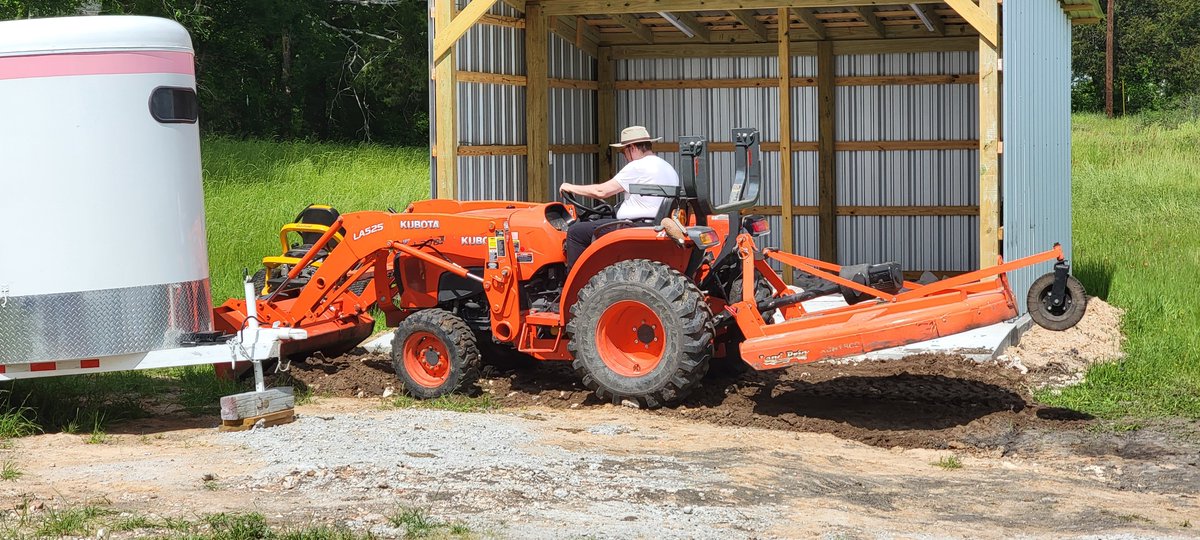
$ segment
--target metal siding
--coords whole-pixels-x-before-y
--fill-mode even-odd
[[[526,128],[525,87],[515,85],[460,83],[458,87],[458,114],[459,144],[464,145],[526,145]],[[523,29],[479,24],[472,27],[458,42],[456,48],[456,65],[458,70],[511,75],[525,75],[525,33]],[[525,156],[458,156],[458,187],[460,200],[497,199],[523,200],[527,198]],[[550,144],[595,144],[595,90],[551,88],[549,92],[550,122]],[[595,58],[552,32],[549,42],[549,75],[553,78],[596,80]],[[551,174],[556,186],[564,181],[593,181],[596,173],[596,158],[594,154],[552,155]],[[521,13],[499,2],[490,12],[497,15],[521,17]],[[431,91],[431,115],[434,108]],[[435,133],[431,124],[431,141]]]
[[[838,206],[962,206],[978,204],[978,152],[974,150],[928,150],[920,151],[838,151],[836,158]],[[964,140],[978,137],[978,85],[944,85],[878,86],[837,86],[835,132],[838,141],[913,140]],[[938,216],[916,217],[845,216],[838,218],[838,261],[850,264],[898,260],[906,270],[965,271],[978,268],[978,217],[952,217]],[[837,76],[974,74],[977,64],[977,52],[937,52],[839,56],[834,60]]]
[[[1050,249],[1055,241],[1061,243],[1069,259],[1072,251],[1071,206],[1071,106],[1070,102],[1071,50],[1071,25],[1058,2],[1050,0],[1029,0],[1006,4],[1003,15],[1005,49],[1004,53],[1003,118],[1002,192],[1005,257],[1010,260]],[[1011,283],[1024,312],[1026,291],[1037,277],[1052,270],[1053,262],[1035,266],[1010,274]]]

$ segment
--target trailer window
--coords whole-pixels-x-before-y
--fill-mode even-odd
[[[198,118],[198,105],[196,93],[191,88],[159,87],[154,90],[150,99],[149,106],[151,114],[158,122],[167,123],[195,123]]]

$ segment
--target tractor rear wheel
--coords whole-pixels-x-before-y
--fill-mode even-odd
[[[652,408],[679,401],[693,390],[705,375],[712,354],[714,329],[711,313],[696,285],[686,276],[659,262],[647,260],[633,260],[616,263],[595,275],[579,293],[578,301],[570,308],[573,318],[566,328],[572,339],[568,346],[574,357],[573,368],[582,377],[582,382],[602,399],[617,403],[633,401],[641,407]]]
[[[1033,282],[1027,297],[1027,308],[1033,321],[1043,328],[1054,331],[1062,331],[1075,326],[1083,318],[1086,308],[1087,299],[1083,285],[1073,276],[1067,276],[1064,297],[1060,305],[1054,305],[1051,299],[1056,275],[1052,272],[1044,275]]]
[[[474,383],[479,375],[480,354],[474,333],[462,319],[447,311],[439,309],[428,309],[417,312],[404,320],[396,328],[393,339],[392,358],[393,366],[407,393],[417,399],[430,399],[453,393]]]

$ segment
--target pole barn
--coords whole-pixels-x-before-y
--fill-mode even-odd
[[[750,126],[762,130],[765,187],[760,206],[746,211],[771,217],[773,234],[768,243],[789,252],[845,264],[890,260],[901,262],[910,278],[929,270],[939,276],[954,275],[1049,249],[1057,241],[1071,254],[1070,86],[1072,25],[1098,23],[1103,15],[1098,0],[1019,0],[1001,7],[997,0],[925,2],[902,0],[469,0],[433,0],[430,6],[432,188],[438,198],[550,201],[562,182],[589,183],[607,180],[624,164],[608,147],[623,126],[642,125],[665,140],[654,149],[669,161],[676,159],[679,136],[696,135],[710,140],[714,193],[728,193],[732,160],[731,129]],[[1010,276],[1015,291],[1025,291],[1036,277],[1050,270],[1050,263],[1017,271]]]

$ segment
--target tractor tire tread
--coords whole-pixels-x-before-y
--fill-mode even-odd
[[[392,354],[393,367],[401,381],[407,394],[418,399],[430,399],[458,392],[471,386],[479,379],[480,373],[481,354],[476,339],[476,335],[463,319],[446,310],[433,308],[419,311],[402,320],[394,332]],[[414,331],[425,331],[433,333],[441,339],[448,350],[451,362],[451,374],[445,385],[437,388],[430,388],[417,384],[407,377],[402,356],[405,338]]]
[[[656,408],[680,401],[697,387],[707,372],[712,353],[714,330],[712,314],[700,291],[691,280],[673,268],[656,261],[637,259],[617,263],[594,275],[578,294],[578,300],[571,308],[572,319],[567,326],[567,332],[572,338],[567,347],[574,357],[572,365],[586,387],[592,390],[600,399],[617,404],[627,400],[635,402],[640,408]],[[682,327],[680,355],[673,372],[662,384],[636,392],[622,392],[605,385],[593,371],[603,364],[593,343],[580,339],[589,335],[603,309],[593,305],[600,293],[617,284],[638,284],[645,287],[647,294],[655,290],[673,311],[665,316],[677,318]],[[668,324],[664,317],[663,324]]]

